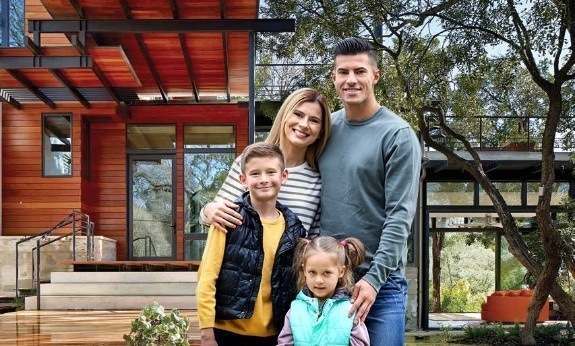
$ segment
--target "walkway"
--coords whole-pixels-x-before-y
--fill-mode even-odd
[[[0,314],[0,344],[5,345],[31,346],[44,345],[126,345],[122,335],[130,333],[131,322],[139,315],[140,311],[35,311],[30,310]],[[191,345],[200,345],[200,338],[196,311],[185,310],[180,313],[191,318],[192,324],[188,336]]]

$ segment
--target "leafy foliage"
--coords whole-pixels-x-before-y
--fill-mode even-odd
[[[132,321],[131,326],[131,332],[124,335],[124,339],[129,345],[140,346],[155,345],[188,346],[187,333],[191,323],[189,317],[181,317],[179,311],[176,309],[171,310],[170,314],[166,315],[164,311],[164,307],[154,301],[153,303],[143,308],[139,317]]]
[[[474,327],[467,326],[463,328],[463,334],[459,335],[449,334],[449,341],[458,343],[503,346],[509,346],[522,345],[520,337],[523,328],[518,324],[509,327],[498,323],[496,324],[484,324]],[[553,324],[549,325],[538,325],[535,329],[534,334],[537,345],[571,345],[575,339],[575,332],[572,327],[561,324]]]

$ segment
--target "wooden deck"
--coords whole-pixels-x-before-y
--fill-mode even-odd
[[[23,311],[0,314],[0,344],[25,346],[40,345],[126,345],[122,335],[130,333],[131,322],[139,316],[140,311]],[[191,327],[188,331],[188,339],[191,345],[200,345],[200,339],[197,315],[196,310],[181,310],[181,315],[190,317],[192,321]]]
[[[201,262],[197,261],[71,261],[69,262],[63,262],[64,265],[72,265],[74,271],[78,272],[107,271],[197,271]]]

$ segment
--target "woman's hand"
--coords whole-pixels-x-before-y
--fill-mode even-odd
[[[235,211],[238,209],[238,205],[228,201],[223,200],[225,201],[211,202],[205,205],[203,209],[206,217],[210,222],[215,227],[225,233],[227,233],[227,227],[232,228],[232,229],[242,224],[242,216]]]

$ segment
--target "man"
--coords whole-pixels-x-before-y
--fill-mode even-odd
[[[372,345],[404,345],[405,311],[407,288],[405,269],[407,254],[407,240],[415,214],[421,161],[421,153],[418,139],[409,124],[388,109],[380,105],[375,97],[374,88],[380,77],[375,54],[369,42],[358,38],[347,38],[335,45],[334,52],[334,66],[332,77],[335,88],[345,108],[332,114],[332,133],[325,150],[319,160],[319,166],[323,182],[321,197],[321,234],[343,239],[350,236],[359,238],[366,246],[366,260],[360,269],[352,298],[353,304],[350,314],[357,311],[356,320],[365,320],[369,332]]]

